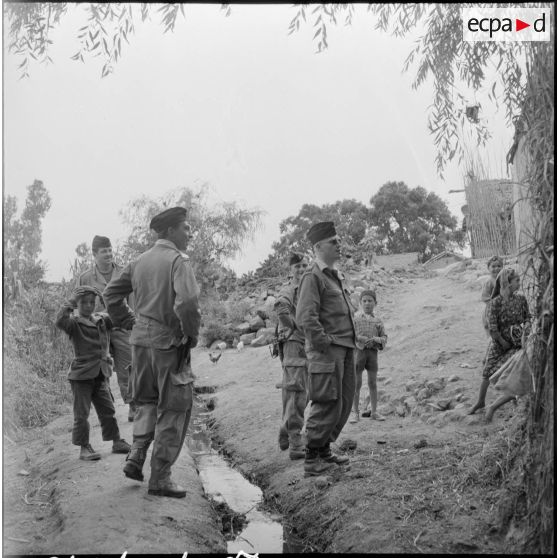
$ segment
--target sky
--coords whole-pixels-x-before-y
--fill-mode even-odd
[[[43,259],[47,265],[46,280],[55,281],[69,277],[76,246],[97,234],[110,237],[114,244],[128,235],[119,213],[130,200],[145,195],[155,198],[173,189],[209,183],[214,200],[235,200],[247,208],[257,207],[265,212],[255,240],[245,244],[242,255],[228,264],[239,274],[255,269],[271,251],[271,244],[279,238],[279,222],[297,213],[304,203],[320,205],[351,197],[366,204],[387,181],[403,181],[410,187],[421,186],[440,195],[460,221],[464,193],[450,194],[449,189],[463,189],[463,171],[455,164],[449,164],[444,181],[436,175],[434,141],[427,129],[427,113],[433,97],[431,83],[412,90],[413,72],[403,73],[403,63],[416,37],[401,39],[374,29],[374,17],[358,4],[352,26],[328,26],[329,49],[317,54],[311,24],[288,36],[288,26],[296,11],[290,4],[233,5],[231,16],[225,17],[218,4],[185,5],[186,18],[179,17],[173,33],[164,33],[154,6],[149,20],[138,24],[112,74],[101,79],[102,60],[94,57],[83,63],[69,59],[78,50],[77,29],[83,24],[84,4],[71,8],[52,34],[51,65],[31,65],[29,78],[19,79],[18,58],[8,52],[4,37],[4,194],[16,196],[23,207],[27,186],[42,179],[53,200],[43,223]],[[494,115],[498,123],[491,159],[499,161],[511,143],[512,133],[501,124],[501,115]]]

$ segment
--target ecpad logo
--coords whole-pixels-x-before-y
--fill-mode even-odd
[[[550,41],[550,28],[552,24],[550,8],[473,8],[462,9],[463,40],[471,42],[484,41],[516,42],[521,41]]]

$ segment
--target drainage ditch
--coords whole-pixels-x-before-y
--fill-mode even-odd
[[[266,508],[261,489],[247,480],[234,466],[232,462],[224,456],[217,443],[212,439],[211,428],[214,422],[211,411],[214,407],[214,399],[210,396],[216,389],[209,386],[196,388],[196,396],[187,441],[188,446],[196,464],[204,490],[221,520],[223,533],[227,542],[227,553],[237,553],[242,550],[247,553],[288,553],[297,552],[298,546],[283,526],[281,515],[269,512]]]

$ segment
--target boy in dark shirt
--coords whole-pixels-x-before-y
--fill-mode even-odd
[[[97,413],[101,425],[103,441],[113,440],[112,453],[128,454],[130,446],[120,435],[116,419],[113,398],[109,385],[109,378],[112,372],[112,360],[109,354],[109,336],[108,331],[112,326],[110,319],[106,314],[94,312],[96,296],[101,296],[100,291],[94,287],[82,286],[74,290],[70,299],[61,306],[56,319],[56,326],[67,333],[73,345],[75,356],[71,363],[68,375],[74,398],[73,404],[74,420],[72,435],[72,443],[81,447],[79,459],[88,461],[97,460],[102,457],[92,447],[89,442],[89,423],[88,419],[92,402]],[[77,308],[78,316],[72,313]]]

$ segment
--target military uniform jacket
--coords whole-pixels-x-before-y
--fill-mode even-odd
[[[355,329],[353,319],[353,307],[346,289],[343,283],[343,278],[339,271],[327,267],[323,262],[316,260],[311,269],[304,274],[300,282],[298,303],[296,309],[296,323],[303,329],[308,349],[325,352],[330,344],[334,344],[351,348],[355,348]]]
[[[160,238],[153,247],[123,269],[120,276],[111,280],[103,293],[108,313],[115,324],[122,325],[128,329],[133,323],[130,344],[163,349],[181,345],[184,337],[198,337],[201,320],[198,300],[199,289],[187,256],[178,250],[174,243]],[[125,302],[125,298],[132,292],[134,293],[135,315]]]
[[[290,340],[304,343],[305,339],[301,330],[297,327],[296,320],[296,306],[298,298],[298,286],[291,283],[282,288],[278,295],[274,308],[279,319],[280,327],[279,331]]]
[[[113,325],[108,315],[101,313],[92,314],[91,321],[82,317],[73,315],[73,306],[67,302],[59,311],[55,321],[56,326],[68,334],[73,345],[75,356],[70,365],[68,376],[69,380],[86,380],[96,378],[101,370],[105,377],[110,377],[112,373],[112,359],[109,353],[109,331]]]
[[[96,265],[93,266],[78,276],[77,286],[89,286],[96,287],[102,294],[108,283],[104,276],[98,269]],[[122,271],[123,267],[113,262],[113,270],[111,279],[118,277]],[[101,299],[96,298],[95,312],[106,311],[105,305]],[[127,302],[133,309],[133,293],[127,298]]]

